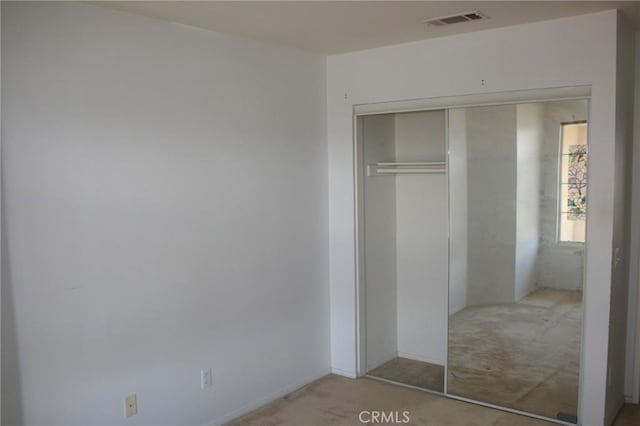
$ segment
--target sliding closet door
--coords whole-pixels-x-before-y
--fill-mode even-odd
[[[578,391],[581,341],[583,255],[586,241],[587,135],[587,101],[562,101],[453,109],[449,111],[450,217],[449,320],[447,394],[569,422],[577,422]]]

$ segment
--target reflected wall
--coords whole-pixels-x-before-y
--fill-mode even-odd
[[[449,114],[449,209],[450,213],[449,322],[447,393],[457,396],[571,422],[577,421],[579,358],[581,342],[583,259],[585,239],[573,230],[584,226],[586,222],[587,149],[586,138],[588,101],[578,100],[450,109]],[[582,124],[579,130],[566,125]],[[565,238],[569,234],[577,236],[570,241]],[[573,133],[571,141],[566,135]]]

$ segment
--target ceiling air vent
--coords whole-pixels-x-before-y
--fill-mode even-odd
[[[436,27],[441,26],[464,22],[481,20],[483,19],[487,19],[487,16],[477,11],[473,11],[454,15],[442,16],[443,17],[434,18],[423,21],[426,25]]]

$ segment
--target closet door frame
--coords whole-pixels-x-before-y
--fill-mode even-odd
[[[444,110],[446,119],[446,167],[447,189],[447,231],[449,235],[449,122],[449,110],[455,108],[506,105],[512,104],[577,100],[585,100],[589,102],[588,113],[590,117],[591,86],[574,86],[568,87],[499,92],[474,95],[392,101],[379,103],[353,105],[353,155],[354,187],[355,243],[356,313],[356,367],[357,377],[366,376],[366,288],[364,277],[365,260],[363,255],[364,239],[364,183],[363,178],[366,165],[362,162],[364,144],[362,130],[364,116],[373,115]],[[504,411],[565,425],[574,426],[574,424],[541,416],[531,413],[469,399],[448,393],[448,340],[449,314],[447,314],[447,341],[445,349],[444,382],[444,393],[415,388],[426,392],[441,394],[448,398],[464,401]],[[583,308],[581,330],[580,369],[578,395],[578,425],[580,420],[583,393],[584,345],[586,310]],[[449,309],[450,291],[447,283],[447,313]],[[585,246],[585,256],[588,249],[588,242]],[[451,249],[448,242],[448,255]],[[449,267],[447,260],[447,276]],[[585,261],[584,274],[587,266]],[[586,295],[587,288],[583,289]]]

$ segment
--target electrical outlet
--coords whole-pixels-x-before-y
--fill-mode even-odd
[[[137,405],[136,394],[131,394],[127,396],[126,396],[124,400],[125,408],[125,417],[130,417],[137,414]]]
[[[212,376],[212,368],[207,368],[209,369],[201,370],[201,388],[204,389],[209,387],[212,386],[213,379]]]

